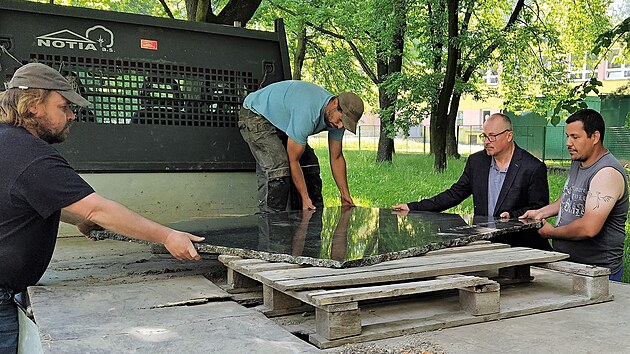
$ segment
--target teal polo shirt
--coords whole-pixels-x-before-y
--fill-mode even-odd
[[[334,95],[317,85],[307,82],[296,80],[288,80],[274,83],[267,86],[246,96],[243,107],[263,116],[273,125],[284,132],[293,140],[299,144],[306,145],[308,136],[324,131],[328,131],[329,137],[338,141],[342,140],[345,129],[330,128],[325,124],[324,115],[324,109]]]

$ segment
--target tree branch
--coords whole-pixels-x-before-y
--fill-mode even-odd
[[[159,0],[163,7],[166,13],[169,17],[169,18],[174,19],[173,13],[171,11],[169,7],[166,3],[165,0]]]
[[[462,81],[467,82],[477,68],[480,62],[489,58],[493,51],[497,48],[499,44],[496,38],[492,43],[485,48],[479,56],[477,56],[467,68],[462,76]],[[517,20],[524,6],[525,2],[524,0],[518,0],[518,1],[510,17],[502,31],[502,32],[506,33],[510,31],[514,24]]]
[[[239,21],[243,27],[252,19],[262,0],[229,0],[227,3],[216,17],[216,23],[229,25],[233,25],[235,21]]]
[[[342,35],[336,33],[326,29],[309,21],[305,21],[304,24],[322,33],[338,39],[342,40],[347,43],[360,65],[366,74],[374,84],[379,84],[380,82],[377,76],[367,63],[359,51],[357,47],[352,40],[347,39]],[[277,4],[271,1],[270,2],[271,4],[281,10],[293,16],[298,16],[295,12]]]

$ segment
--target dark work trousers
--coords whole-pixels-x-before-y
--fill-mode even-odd
[[[13,354],[17,353],[18,339],[19,328],[18,325],[18,319],[17,306],[13,299],[12,294],[7,290],[3,288],[0,288],[0,354]]]
[[[294,210],[302,210],[301,199],[290,179],[290,170],[286,148],[287,136],[275,127],[265,118],[248,109],[242,108],[239,113],[239,127],[241,134],[248,145],[256,161],[256,171],[258,183],[258,202],[259,210],[263,213],[285,211],[291,194],[291,201],[289,207]],[[319,173],[319,163],[312,148],[306,144],[306,149],[300,160],[308,192],[313,204],[317,207],[323,207],[322,183]]]

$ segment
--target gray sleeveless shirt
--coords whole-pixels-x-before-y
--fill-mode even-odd
[[[580,166],[580,162],[574,161],[571,166],[568,177],[562,192],[560,209],[556,226],[566,225],[583,216],[591,180],[602,168],[611,167],[619,171],[624,178],[624,193],[622,198],[616,202],[601,230],[596,236],[581,241],[559,240],[553,240],[553,248],[558,251],[570,254],[570,261],[610,268],[613,274],[619,271],[623,264],[623,257],[625,233],[625,226],[628,210],[628,179],[624,168],[610,152],[607,152],[591,166],[584,168]]]

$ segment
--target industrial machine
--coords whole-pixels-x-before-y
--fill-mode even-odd
[[[19,1],[5,0],[0,5],[0,71],[2,79],[9,80],[16,69],[24,63],[35,61],[47,64],[58,70],[76,86],[77,91],[92,103],[91,107],[77,110],[77,120],[67,141],[59,145],[58,149],[74,168],[81,172],[231,171],[254,171],[254,160],[237,127],[237,117],[244,95],[270,83],[290,78],[289,59],[282,20],[276,21],[274,33],[242,28],[80,8]]]

